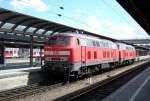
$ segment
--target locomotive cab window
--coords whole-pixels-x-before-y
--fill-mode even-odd
[[[68,45],[70,42],[69,37],[52,37],[48,40],[48,44],[51,45]]]
[[[57,43],[57,38],[55,37],[53,37],[49,39],[48,42],[49,45],[56,45]]]
[[[59,37],[58,40],[59,45],[68,45],[69,43],[69,38],[67,37]]]

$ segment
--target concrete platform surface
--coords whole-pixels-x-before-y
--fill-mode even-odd
[[[115,92],[113,93],[102,101],[150,101],[150,67],[149,67],[140,74],[134,78],[130,80],[130,81]]]
[[[0,91],[6,90],[18,87],[25,86],[31,84],[35,81],[39,81],[37,80],[40,79],[38,75],[38,70],[39,72],[41,67],[29,67],[27,68],[14,69],[10,70],[0,70]]]
[[[27,74],[30,72],[36,72],[41,70],[41,67],[27,67],[29,68],[24,68],[14,69],[4,70],[0,70],[0,79],[5,78],[12,76],[20,75]]]

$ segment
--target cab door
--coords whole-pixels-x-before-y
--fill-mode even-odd
[[[78,42],[81,48],[81,56],[80,54],[81,60],[81,67],[86,66],[86,40],[82,38],[80,38],[79,37]]]
[[[81,46],[81,66],[86,66],[86,46]]]

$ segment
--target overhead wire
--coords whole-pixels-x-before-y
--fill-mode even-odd
[[[119,11],[118,13],[116,6],[109,4],[106,0],[102,0],[104,4],[110,8],[110,9],[114,11],[114,13],[118,16],[124,21],[128,23],[130,25],[138,26],[135,24],[136,22],[135,23],[131,23],[131,21],[127,21],[129,20],[124,16],[125,14],[122,15],[122,13],[121,15]],[[139,37],[134,36],[137,38]],[[131,17],[129,14],[128,15]]]
[[[116,6],[112,5],[111,5],[106,1],[108,0],[102,0],[102,1],[106,6],[110,8],[110,10],[113,10],[116,15],[117,15],[124,21],[131,24],[132,23],[125,18],[127,17],[125,17],[117,11],[117,10]]]
[[[91,25],[88,24],[80,20],[76,19],[72,17],[69,17],[63,14],[61,13],[63,12],[58,13],[51,11],[53,10],[49,10],[45,12],[48,14],[52,14],[56,16],[62,17],[66,19],[70,20],[77,23],[77,22],[83,25],[86,25],[87,27],[94,28],[96,31],[97,29]],[[59,6],[59,9],[63,10],[66,9],[62,6],[57,5]],[[30,5],[30,3],[26,2],[26,3]],[[84,30],[86,29],[81,29]],[[40,8],[39,6],[38,8]],[[42,9],[42,8],[41,7],[41,9]],[[82,15],[83,17],[83,14]],[[85,15],[84,14],[84,16],[85,16]],[[80,29],[80,28],[79,27],[79,29]]]
[[[115,5],[112,5],[110,3],[107,2],[107,0],[102,0],[104,4],[107,6],[110,7],[111,10],[113,10],[117,15],[120,16],[120,18],[122,18],[123,20],[129,24],[134,26],[137,26],[137,28],[139,29],[139,28],[142,29],[143,31],[145,31],[146,34],[146,31],[127,13],[129,15],[130,19],[133,19],[129,21],[129,20],[125,17],[125,14],[122,14],[117,11],[117,7]],[[149,38],[148,36],[145,36],[146,38]],[[136,37],[136,38],[141,38],[141,37]],[[134,22],[133,24],[132,22]],[[140,27],[138,28],[138,27]],[[123,9],[124,10],[124,9]],[[126,12],[126,11],[125,11]],[[148,34],[147,34],[148,35]]]

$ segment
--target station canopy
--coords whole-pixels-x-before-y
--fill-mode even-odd
[[[63,25],[49,21],[41,19],[31,16],[27,15],[12,11],[6,9],[0,8],[0,38],[4,38],[4,40],[8,40],[24,42],[30,42],[30,36],[33,36],[34,43],[39,42],[45,42],[45,41],[49,35],[54,34],[60,32],[64,32],[73,31],[77,29],[64,25]]]

